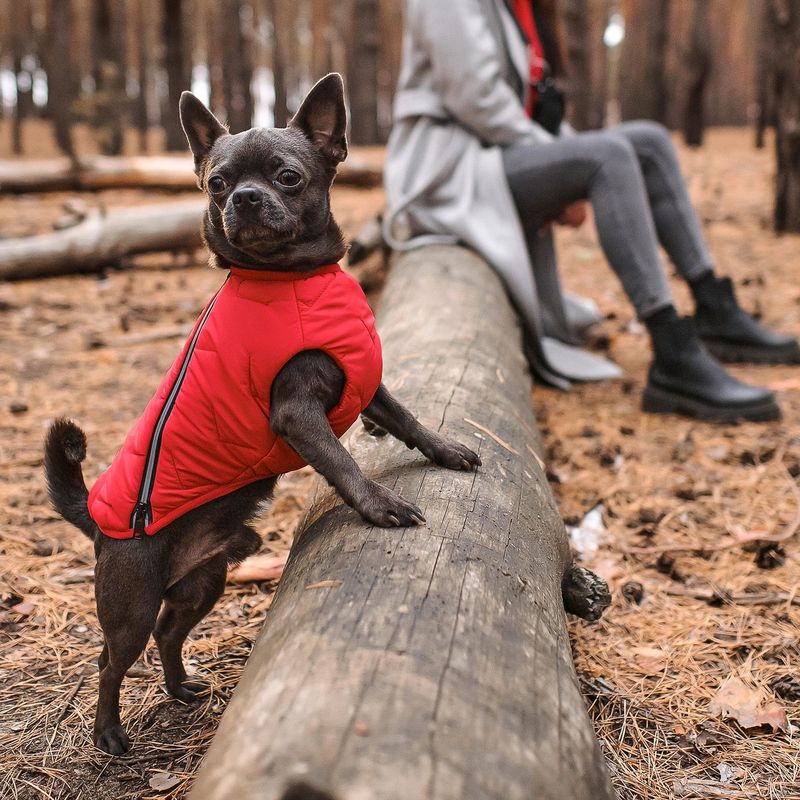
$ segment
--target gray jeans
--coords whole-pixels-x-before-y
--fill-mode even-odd
[[[559,214],[567,204],[584,199],[591,201],[601,245],[608,260],[620,279],[640,318],[645,318],[672,302],[658,248],[659,241],[683,277],[691,281],[714,267],[687,192],[668,131],[653,121],[626,122],[609,130],[581,133],[549,143],[530,146],[512,146],[504,150],[504,164],[508,182],[524,227],[530,233]]]

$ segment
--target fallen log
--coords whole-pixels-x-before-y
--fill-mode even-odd
[[[95,272],[128,256],[146,252],[193,249],[202,246],[201,233],[201,217],[206,201],[200,196],[190,199],[92,213],[76,225],[47,234],[0,241],[0,280],[16,280],[49,277],[63,274]]]
[[[96,156],[84,159],[76,166],[69,159],[0,160],[0,193],[23,193],[57,191],[94,191],[112,189],[142,189],[172,191],[189,191],[197,189],[197,180],[193,170],[191,158],[188,154],[184,156]],[[339,167],[336,180],[338,184],[366,188],[380,185],[382,180],[381,166],[355,154]]]
[[[427,424],[478,448],[484,464],[476,473],[449,472],[433,466],[392,438],[370,436],[359,423],[350,434],[349,448],[368,476],[412,498],[424,510],[427,525],[399,530],[369,527],[321,481],[296,538],[265,624],[191,792],[192,800],[367,800],[531,800],[608,800],[614,797],[575,677],[562,602],[594,619],[610,600],[604,583],[590,573],[573,568],[565,531],[540,463],[542,448],[531,407],[531,388],[521,351],[519,327],[496,275],[476,255],[456,247],[429,247],[399,258],[384,292],[380,316],[388,386]]]

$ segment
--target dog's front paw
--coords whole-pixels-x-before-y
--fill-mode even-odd
[[[119,724],[115,724],[109,726],[101,731],[95,731],[94,738],[94,743],[98,748],[111,755],[122,755],[130,749],[130,741],[123,727]]]
[[[420,509],[385,487],[369,480],[366,490],[354,503],[354,507],[364,519],[381,527],[405,527],[424,523],[425,519]]]
[[[209,684],[201,681],[191,680],[187,680],[173,685],[167,684],[167,692],[174,698],[184,703],[189,704],[198,700],[198,694],[209,689]]]
[[[422,450],[423,454],[436,464],[443,467],[454,470],[473,470],[482,463],[480,457],[470,449],[456,441],[442,437],[438,437],[437,441],[432,442]]]

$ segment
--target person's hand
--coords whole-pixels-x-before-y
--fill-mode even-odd
[[[588,205],[586,201],[578,201],[567,206],[555,220],[560,224],[575,228],[579,227],[585,222],[587,215],[587,209]]]

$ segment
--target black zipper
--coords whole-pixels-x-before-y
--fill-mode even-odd
[[[217,300],[222,288],[221,286],[204,312],[193,334],[173,385],[159,414],[149,444],[142,478],[136,502],[130,518],[130,525],[134,532],[134,538],[140,539],[144,535],[146,526],[152,522],[151,497],[155,482],[155,478],[163,433],[167,421],[173,409],[187,372],[190,361],[203,328]]]

